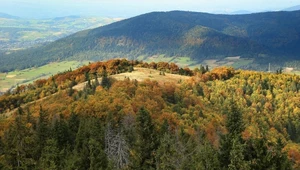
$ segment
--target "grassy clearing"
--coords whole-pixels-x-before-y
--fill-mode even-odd
[[[188,67],[192,69],[201,67],[200,66],[200,65],[204,65],[202,66],[208,65],[210,69],[222,66],[227,66],[237,68],[250,64],[253,62],[253,59],[250,59],[240,58],[240,56],[232,57],[227,57],[221,60],[215,59],[211,59],[205,60],[201,63],[199,63],[190,59],[189,57],[165,57],[165,55],[155,55],[153,56],[145,59],[144,60],[145,56],[140,56],[136,59],[141,60],[142,60],[149,63],[152,62],[172,62],[176,64],[181,67]]]
[[[194,60],[193,62],[189,57],[177,57],[171,62],[173,62],[179,66],[182,67],[188,67],[196,64]]]
[[[207,65],[211,68],[213,68],[223,66],[230,66],[235,68],[239,68],[246,65],[251,64],[253,61],[253,59],[247,59],[235,57],[228,57],[222,60],[213,60],[215,59],[207,60],[203,60],[205,61],[201,64],[203,65]]]
[[[201,63],[199,63],[196,61],[192,60],[188,57],[165,57],[165,55],[156,55],[143,59],[146,57],[143,55],[137,58],[138,60],[142,60],[149,63],[152,62],[167,62],[171,63],[172,62],[176,64],[180,67],[184,68],[185,67],[189,67],[190,69],[199,68],[201,64],[202,65],[204,66],[208,65],[210,69],[211,69],[222,66],[226,66],[230,67],[237,68],[251,64],[253,61],[253,59],[242,58],[239,56],[231,57],[227,57],[223,59],[211,59],[205,60]]]
[[[164,57],[166,56],[162,54],[160,55],[156,55],[149,57],[145,59],[144,60],[145,56],[142,55],[142,56],[137,57],[138,60],[142,60],[149,63],[152,62],[167,62],[171,63],[172,62],[176,64],[181,67],[188,67],[196,65],[196,62],[191,60],[189,57]]]
[[[251,64],[253,61],[253,59],[242,59],[244,58],[240,59],[236,61],[232,64],[232,67],[237,68],[247,65]]]
[[[237,56],[233,57],[226,57],[225,60],[239,60],[240,58],[240,56]]]
[[[145,68],[135,67],[133,72],[129,72],[113,75],[111,77],[116,79],[119,80],[123,80],[129,78],[130,80],[134,80],[141,81],[148,79],[154,81],[154,80],[158,82],[159,83],[170,82],[176,84],[181,82],[190,78],[191,77],[174,74],[165,73],[165,75],[160,75],[160,71],[152,69]],[[73,87],[73,89],[78,90],[83,90],[86,85],[87,82],[82,82],[84,83],[77,84],[77,85]],[[102,78],[98,78],[98,81],[101,82]]]
[[[112,76],[112,77],[117,79],[118,80],[124,80],[125,78],[129,78],[132,80],[136,79],[138,81],[142,81],[146,79],[155,80],[159,82],[170,82],[177,83],[183,80],[189,79],[191,77],[185,76],[181,76],[181,75],[165,73],[165,75],[160,75],[160,71],[151,69],[144,68],[140,68],[136,67],[133,72],[130,73],[128,72],[115,75]]]
[[[156,55],[149,57],[144,61],[149,62],[171,62],[172,61],[174,57],[165,57],[165,55],[163,54],[159,55]]]
[[[297,75],[300,75],[300,71],[293,71],[289,72],[285,72],[285,73],[295,75],[293,74]]]
[[[294,74],[299,75],[300,75],[300,71],[295,71]]]
[[[30,83],[38,79],[42,78],[46,78],[52,75],[71,69],[75,69],[83,65],[88,63],[88,61],[81,62],[75,61],[62,61],[64,62],[51,63],[47,65],[41,67],[35,68],[31,68],[23,70],[10,72],[6,74],[2,73],[0,73],[0,91],[4,92],[13,86],[17,85],[18,84]]]
[[[208,65],[209,67],[214,68],[219,66],[217,63],[218,60],[210,59],[212,60],[204,60],[202,64],[204,65]]]
[[[142,55],[138,57],[137,56],[136,60],[143,61],[141,60],[145,61],[144,58],[146,56]]]
[[[50,32],[34,31],[25,31],[21,32],[18,34],[22,36],[18,39],[21,41],[34,41],[38,39],[40,39],[40,37],[47,37],[52,35],[55,33]]]

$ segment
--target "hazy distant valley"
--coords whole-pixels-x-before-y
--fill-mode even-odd
[[[0,13],[0,58],[12,52],[45,45],[79,31],[98,27],[121,20],[121,18],[97,17],[88,17],[72,16],[44,19],[25,19],[2,13]],[[71,62],[54,63],[41,67],[18,70],[8,73],[0,73],[0,93],[4,92],[18,84],[29,83],[41,78],[45,78],[70,68],[76,69],[89,61],[69,61]],[[3,68],[2,62],[0,68]],[[38,59],[32,59],[37,61]]]
[[[8,15],[6,14],[0,13],[0,51],[5,52],[24,49],[32,47],[44,45],[45,44],[67,36],[74,33],[82,30],[95,28],[101,26],[120,20],[120,18],[96,17],[90,17],[70,16],[57,18],[41,19],[25,19]]]

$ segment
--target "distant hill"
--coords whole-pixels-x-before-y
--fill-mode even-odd
[[[14,53],[1,57],[0,64],[4,66],[0,70],[5,71],[17,68],[21,69],[26,67],[42,65],[53,61],[70,59],[74,60],[99,60],[124,57],[134,59],[140,56],[149,57],[154,55],[163,54],[167,56],[185,56],[189,57],[196,62],[200,62],[206,59],[221,59],[230,56],[239,56],[246,58],[253,58],[257,64],[273,61],[282,64],[282,61],[286,61],[297,58],[300,51],[300,11],[290,12],[272,12],[241,15],[219,15],[204,13],[177,11],[170,12],[153,12],[117,22],[112,24],[94,29],[82,31],[42,47]]]
[[[52,20],[60,20],[73,19],[78,19],[82,17],[78,16],[74,16],[76,15],[72,16],[60,17],[53,18],[55,19]]]
[[[19,17],[13,16],[5,13],[1,13],[0,11],[0,18],[4,18],[13,19],[19,19]]]
[[[284,11],[295,11],[300,10],[300,5],[295,6],[291,7],[284,9],[282,10]]]
[[[230,14],[232,14],[236,15],[237,13],[237,15],[244,14],[248,14],[255,13],[250,11],[244,10],[240,10],[238,11],[230,12]]]

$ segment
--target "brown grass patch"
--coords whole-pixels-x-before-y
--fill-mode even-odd
[[[165,73],[165,75],[160,75],[160,71],[152,69],[142,68],[134,68],[134,71],[130,73],[128,72],[115,75],[111,76],[114,78],[118,80],[123,80],[126,78],[128,78],[132,80],[142,81],[146,79],[155,80],[159,82],[172,82],[176,83],[181,80],[186,80],[190,78],[191,77],[185,76],[181,76],[181,75]]]

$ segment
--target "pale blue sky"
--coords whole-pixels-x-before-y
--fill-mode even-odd
[[[129,17],[149,12],[156,11],[184,10],[201,12],[220,13],[232,12],[242,10],[252,11],[253,12],[262,11],[281,10],[293,6],[300,5],[300,0],[179,0],[181,1],[175,0],[0,0],[0,12],[2,12],[22,17],[33,18],[40,18],[55,17],[71,15],[101,16],[122,17]]]

